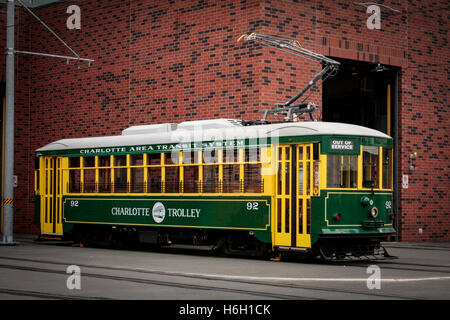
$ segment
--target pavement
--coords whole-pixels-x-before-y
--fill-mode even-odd
[[[75,247],[71,242],[36,241],[37,235],[15,235],[16,246],[0,246],[0,300],[69,300],[101,299],[138,300],[202,301],[255,300],[349,300],[450,300],[450,243],[415,243],[389,242],[384,244],[391,255],[398,256],[397,260],[384,260],[332,263],[320,261],[289,260],[277,262],[263,259],[215,256],[210,254],[206,249],[195,249],[184,247],[176,247],[157,250],[151,249],[123,250]]]

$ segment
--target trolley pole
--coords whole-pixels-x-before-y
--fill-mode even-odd
[[[14,167],[14,96],[15,92],[14,85],[14,78],[15,74],[14,69],[14,39],[15,7],[14,0],[8,0],[7,5],[7,22],[6,27],[7,31],[6,52],[6,99],[5,122],[5,128],[4,183],[4,190],[2,202],[3,208],[3,244],[10,245],[14,244],[13,237],[13,215],[14,193],[13,179]]]
[[[66,56],[43,53],[23,51],[18,51],[14,49],[14,42],[15,32],[14,28],[15,18],[15,0],[11,0],[7,0],[7,21],[6,30],[7,28],[6,39],[6,91],[5,133],[4,176],[4,189],[2,202],[3,210],[3,238],[0,245],[12,245],[16,244],[13,240],[13,217],[14,195],[14,96],[15,92],[14,81],[15,72],[14,61],[14,54],[18,53],[66,59],[68,64],[71,59],[72,60],[88,62],[89,67],[94,60],[81,57],[69,46],[48,26],[26,6],[22,0],[16,0],[23,7],[67,48],[75,55],[73,56]]]

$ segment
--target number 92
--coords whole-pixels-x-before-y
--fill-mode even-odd
[[[258,204],[259,206],[258,202],[247,202],[246,206],[247,210],[251,211],[255,211],[258,210]]]

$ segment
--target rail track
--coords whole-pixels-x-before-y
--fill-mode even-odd
[[[82,277],[100,279],[110,281],[118,281],[153,286],[157,286],[216,292],[218,291],[227,293],[248,295],[258,299],[262,298],[275,299],[309,299],[318,299],[310,297],[326,293],[352,295],[360,299],[377,297],[383,299],[423,299],[423,297],[397,294],[388,294],[380,292],[365,292],[357,290],[318,286],[310,284],[318,279],[297,279],[302,283],[296,283],[296,279],[246,277],[206,274],[199,274],[123,267],[81,263],[75,261],[67,262],[29,258],[23,258],[1,255],[0,260],[0,269],[6,269],[24,272],[36,272],[60,275],[67,277],[66,271],[58,266],[77,265],[83,270]],[[55,294],[43,292],[26,290],[16,290],[0,287],[0,293],[25,297],[26,296],[44,299],[96,299],[110,299],[106,297],[63,294]],[[235,288],[236,284],[250,285],[252,289]],[[153,276],[164,276],[168,280],[148,279]],[[409,266],[413,264],[393,262],[396,267],[404,265]],[[195,284],[193,280],[200,280],[209,284]],[[275,287],[278,291],[289,291],[289,294],[274,292]],[[361,267],[366,266],[359,263],[354,266]],[[444,273],[450,273],[449,267]],[[53,266],[45,268],[44,264]],[[329,282],[337,281],[330,278]],[[392,267],[383,265],[383,268]],[[132,275],[123,276],[124,273]],[[432,264],[432,268],[437,267]],[[327,282],[324,278],[322,282]],[[447,266],[438,266],[442,268]]]
[[[366,290],[365,280],[365,268],[376,263],[382,270],[388,287],[395,287],[391,283],[406,281],[435,281],[427,287],[433,287],[441,280],[440,288],[450,287],[450,266],[445,259],[435,259],[448,253],[448,247],[444,246],[422,247],[392,246],[405,257],[426,254],[432,254],[433,259],[402,259],[382,261],[364,261],[330,262],[314,260],[288,260],[265,265],[265,260],[251,257],[229,258],[222,260],[235,259],[237,264],[252,266],[252,261],[263,266],[261,276],[255,276],[255,272],[226,272],[220,267],[217,273],[209,273],[205,270],[217,270],[213,268],[200,269],[194,273],[195,268],[178,268],[166,269],[157,264],[149,268],[142,267],[145,263],[145,258],[138,264],[126,263],[122,260],[120,265],[114,265],[103,260],[97,261],[85,258],[99,256],[108,257],[117,255],[135,257],[156,254],[155,259],[163,258],[170,263],[174,264],[203,259],[201,263],[215,263],[217,256],[212,257],[209,251],[192,247],[142,248],[136,250],[90,249],[73,248],[71,242],[55,244],[54,242],[38,243],[29,238],[20,240],[24,249],[19,255],[16,250],[0,250],[0,267],[5,273],[9,272],[20,281],[20,275],[37,278],[35,273],[41,273],[43,278],[55,279],[63,284],[67,277],[66,268],[70,265],[77,265],[82,269],[83,283],[93,281],[105,288],[117,281],[123,286],[137,288],[145,294],[137,299],[148,299],[145,293],[153,294],[161,290],[175,292],[179,289],[209,297],[225,296],[248,297],[252,299],[309,300],[332,299],[398,299],[407,300],[430,299],[430,294],[426,295],[408,290]],[[123,299],[122,295],[118,296],[102,290],[87,291],[51,290],[45,288],[21,286],[3,285],[0,278],[0,296],[14,296],[20,299],[94,300]],[[283,276],[283,270],[296,270],[298,264],[298,270],[321,270],[316,277],[310,275],[302,277],[300,272],[294,271],[295,277]],[[352,272],[339,275],[339,271],[346,268]],[[276,276],[270,276],[272,270],[281,270]],[[395,279],[389,279],[389,275],[400,275]],[[40,255],[41,250],[47,254]],[[407,250],[419,250],[413,252]]]

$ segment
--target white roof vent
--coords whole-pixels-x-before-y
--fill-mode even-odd
[[[240,120],[232,119],[214,119],[212,120],[204,120],[190,121],[186,121],[181,123],[177,125],[177,130],[193,130],[198,129],[202,130],[213,129],[227,128],[239,126],[239,127],[243,126]]]
[[[170,132],[176,130],[177,124],[171,123],[167,123],[165,124],[159,124],[147,125],[133,126],[126,129],[122,131],[122,136],[128,135],[149,134],[161,133],[165,133]]]

